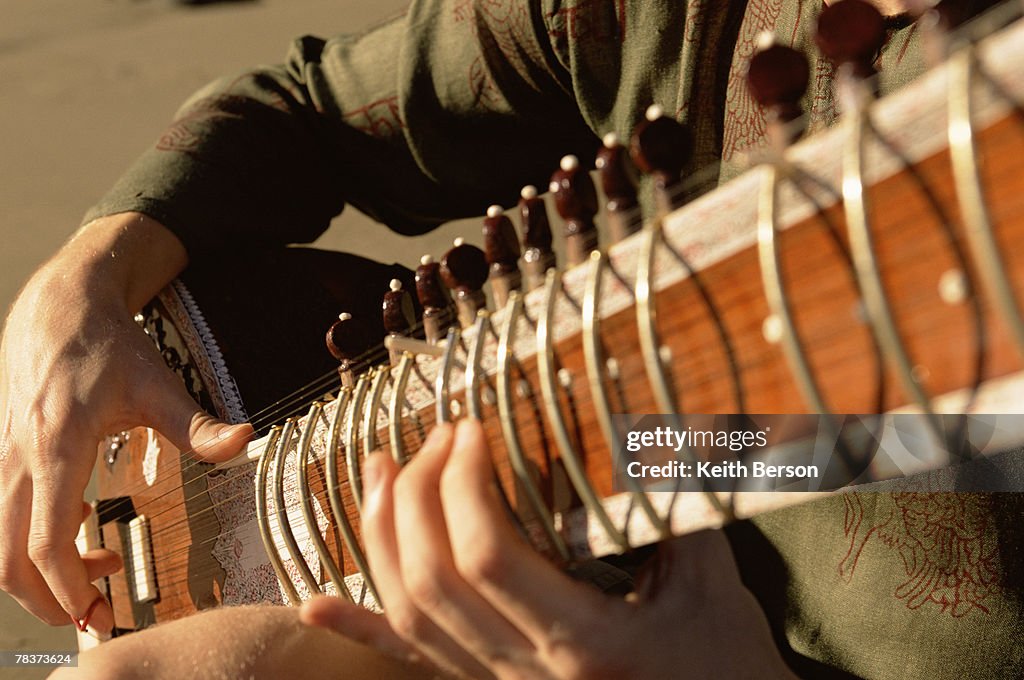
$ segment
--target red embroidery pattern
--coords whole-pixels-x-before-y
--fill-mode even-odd
[[[284,87],[293,101],[301,101],[299,94],[290,87],[258,73],[242,75],[232,81],[218,94],[200,99],[195,102],[165,130],[156,144],[157,150],[193,154],[203,135],[201,129],[211,121],[220,118],[232,118],[243,114],[247,108],[266,106],[285,112],[289,111],[289,105],[280,92],[270,91],[264,94],[265,100],[260,100],[246,93],[243,88],[262,85],[268,88]]]
[[[939,606],[939,611],[960,619],[975,610],[987,614],[989,610],[984,601],[1003,590],[997,566],[997,545],[989,533],[990,501],[983,495],[960,493],[927,493],[905,492],[878,496],[877,502],[892,505],[884,520],[869,527],[865,527],[862,494],[855,493],[843,494],[846,507],[844,532],[850,539],[849,550],[838,566],[839,574],[847,584],[851,581],[866,545],[873,539],[898,552],[908,578],[896,587],[893,594],[911,610],[917,610],[928,604]]]
[[[694,43],[698,38],[706,16],[707,4],[707,0],[689,0],[688,6],[687,17],[684,33],[684,41],[688,43]]]
[[[557,51],[565,53],[571,42],[606,43],[610,40],[616,40],[620,43],[625,40],[626,19],[624,0],[615,0],[615,22],[608,22],[607,0],[579,0],[573,4],[569,4],[553,12],[547,13],[548,32],[549,38]]]
[[[466,24],[476,37],[482,53],[471,61],[467,75],[470,90],[476,100],[492,110],[504,110],[509,106],[495,80],[505,72],[512,77],[529,78],[530,69],[542,61],[542,55],[533,38],[529,4],[518,0],[457,0],[453,10],[453,19],[456,24]]]
[[[750,0],[743,23],[736,41],[727,91],[722,156],[723,161],[729,161],[735,154],[752,146],[764,137],[766,126],[765,113],[751,96],[745,84],[746,66],[755,50],[759,35],[765,31],[774,31],[784,0]]]
[[[829,60],[822,58],[817,61],[817,66],[813,75],[813,96],[811,105],[810,118],[814,123],[811,133],[819,126],[828,126],[834,123],[838,115],[833,94],[833,86],[836,70],[835,64]]]
[[[218,118],[230,118],[238,116],[231,109],[244,98],[227,95],[220,95],[199,100],[183,115],[174,121],[164,132],[155,146],[159,150],[191,154],[195,152],[203,135],[202,129]],[[250,104],[254,100],[243,100]]]
[[[400,116],[397,94],[386,98],[380,99],[343,114],[346,121],[349,125],[369,135],[383,139],[389,139],[401,134],[405,126]]]

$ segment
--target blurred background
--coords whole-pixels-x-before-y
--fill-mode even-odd
[[[167,0],[0,0],[0,185],[0,307],[5,313],[26,278],[76,229],[85,210],[105,191],[140,152],[155,141],[176,109],[190,93],[214,78],[255,64],[281,62],[292,39],[303,34],[328,35],[341,32],[357,32],[402,10],[407,0],[258,0],[188,5]],[[479,226],[453,225],[415,239],[397,236],[349,210],[318,244],[413,266],[423,252],[443,253],[455,235],[462,232],[472,240],[479,237]],[[73,627],[49,628],[21,610],[6,594],[0,593],[0,650],[75,650]],[[0,678],[45,678],[49,671],[0,669]]]

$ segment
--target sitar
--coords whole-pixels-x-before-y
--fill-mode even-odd
[[[926,460],[892,461],[898,477],[960,462],[964,449],[985,457],[1024,443],[1024,434],[1008,426],[975,442],[971,428],[949,428],[944,414],[1013,414],[1024,398],[1024,252],[1024,124],[1019,103],[1024,97],[1024,21],[1014,21],[1016,7],[1002,6],[948,37],[948,58],[898,94],[873,102],[870,81],[853,54],[835,56],[848,64],[840,125],[790,145],[800,119],[791,86],[793,55],[777,53],[752,66],[751,89],[771,113],[770,148],[752,158],[748,173],[678,208],[688,186],[678,178],[687,138],[672,120],[653,108],[627,148],[611,135],[598,158],[610,244],[600,247],[595,226],[597,196],[587,164],[568,156],[551,180],[552,199],[566,223],[568,268],[555,267],[545,202],[529,187],[518,205],[525,237],[521,248],[507,214],[494,206],[485,220],[485,252],[460,241],[438,263],[426,257],[414,276],[383,266],[354,267],[354,257],[294,249],[188,271],[137,317],[203,407],[232,422],[252,421],[259,436],[234,460],[214,466],[177,449],[151,428],[112,435],[99,449],[96,510],[81,527],[80,548],[106,547],[124,554],[126,569],[98,584],[113,606],[117,635],[215,606],[261,602],[296,604],[325,591],[377,609],[374,583],[360,544],[361,460],[382,449],[402,464],[415,454],[433,424],[468,416],[482,420],[508,510],[525,538],[559,564],[570,565],[819,498],[837,489],[798,483],[773,490],[651,485],[623,474],[624,414],[815,414],[839,447],[850,448],[833,414],[908,414],[916,418],[937,453]],[[263,313],[262,327],[298,328],[297,316],[337,320],[327,335],[334,362],[322,349],[322,330],[307,337],[291,329],[270,340],[236,321]],[[630,151],[637,165],[653,176],[656,209],[643,215],[628,171]],[[306,353],[317,356],[295,366],[272,358]],[[885,478],[867,466],[848,482]]]

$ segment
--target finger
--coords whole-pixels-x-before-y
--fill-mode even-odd
[[[550,638],[553,624],[566,631],[585,631],[596,622],[607,620],[615,603],[593,589],[566,576],[524,543],[508,522],[497,495],[492,462],[479,420],[465,419],[459,423],[451,455],[441,480],[442,505],[457,570],[489,603],[540,648]]]
[[[530,665],[534,650],[533,645],[460,576],[453,557],[442,507],[439,487],[442,473],[449,456],[452,435],[449,427],[445,433],[431,441],[399,474],[395,487],[395,522],[399,551],[400,570],[407,592],[415,606],[425,613],[448,634],[486,666],[499,669],[508,663],[520,669],[525,665]],[[462,518],[449,518],[456,523]]]
[[[482,678],[493,677],[473,657],[454,642],[426,616],[415,607],[405,592],[399,565],[399,553],[395,532],[393,483],[398,470],[393,461],[383,453],[375,453],[366,460],[363,471],[364,501],[361,525],[370,567],[374,574],[381,603],[390,626],[401,637],[411,643],[435,665],[453,674]]]
[[[86,451],[56,451],[48,467],[36,466],[32,472],[32,509],[28,540],[28,555],[58,602],[71,619],[80,620],[91,610],[90,622],[95,629],[103,633],[109,633],[113,625],[113,613],[105,599],[94,607],[95,602],[102,597],[96,587],[91,584],[89,576],[75,543],[80,523],[80,513],[68,512],[67,504],[79,504],[91,471],[91,466],[78,464],[83,460],[88,460]]]
[[[373,647],[391,655],[412,662],[421,661],[414,649],[396,634],[388,623],[386,617],[336,597],[326,596],[318,596],[302,604],[299,615],[300,621],[307,625],[329,629],[356,641]]]
[[[5,529],[0,532],[0,588],[11,595],[25,610],[50,625],[66,625],[70,623],[69,617],[54,597],[46,583],[28,556],[26,550],[29,532],[30,513],[22,510],[31,506],[31,483],[29,478],[19,475],[15,479],[7,481],[0,489],[0,524]]]
[[[192,453],[198,458],[212,462],[229,460],[241,452],[243,448],[254,436],[254,429],[247,423],[231,425],[211,416],[198,406],[174,374],[161,368],[160,388],[147,396],[147,406],[142,413],[146,425],[154,428],[170,440],[179,450]]]
[[[88,579],[93,582],[99,579],[113,574],[119,571],[123,568],[123,561],[120,555],[110,550],[100,548],[91,550],[80,555],[85,566]]]

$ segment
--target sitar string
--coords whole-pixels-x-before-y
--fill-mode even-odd
[[[256,492],[250,487],[210,505],[194,515],[158,529],[152,522],[154,518],[175,508],[167,508],[150,517],[153,535],[165,531],[170,531],[186,522],[193,521],[204,515],[211,516],[216,524],[216,517],[210,515],[211,511]],[[698,391],[716,385],[725,380],[731,381],[733,377],[733,367],[724,365],[708,371],[705,378],[686,384],[687,391]],[[770,353],[763,353],[753,358],[747,357],[747,361],[738,364],[737,369],[741,374],[756,371],[771,361]],[[641,373],[634,372],[624,376],[622,383],[624,388],[628,390],[647,385],[646,377]],[[829,326],[827,331],[819,337],[820,342],[825,343],[846,336],[842,328]],[[592,403],[588,389],[574,392],[574,400],[581,410],[586,410]],[[185,503],[195,500],[226,484],[234,482],[238,477],[230,477],[186,499]],[[519,423],[520,431],[527,436],[533,434],[535,428],[539,432],[544,425],[527,419],[524,423]],[[387,428],[377,428],[378,450],[390,446],[390,438]],[[422,419],[425,415],[432,420],[434,402],[430,400],[417,411]],[[295,455],[293,441],[286,452],[277,457]],[[343,489],[349,482],[346,476],[336,488]],[[413,442],[420,437],[411,426]],[[908,304],[920,304],[926,300],[909,300]],[[344,455],[351,455],[347,450]],[[355,455],[361,455],[356,450]]]

